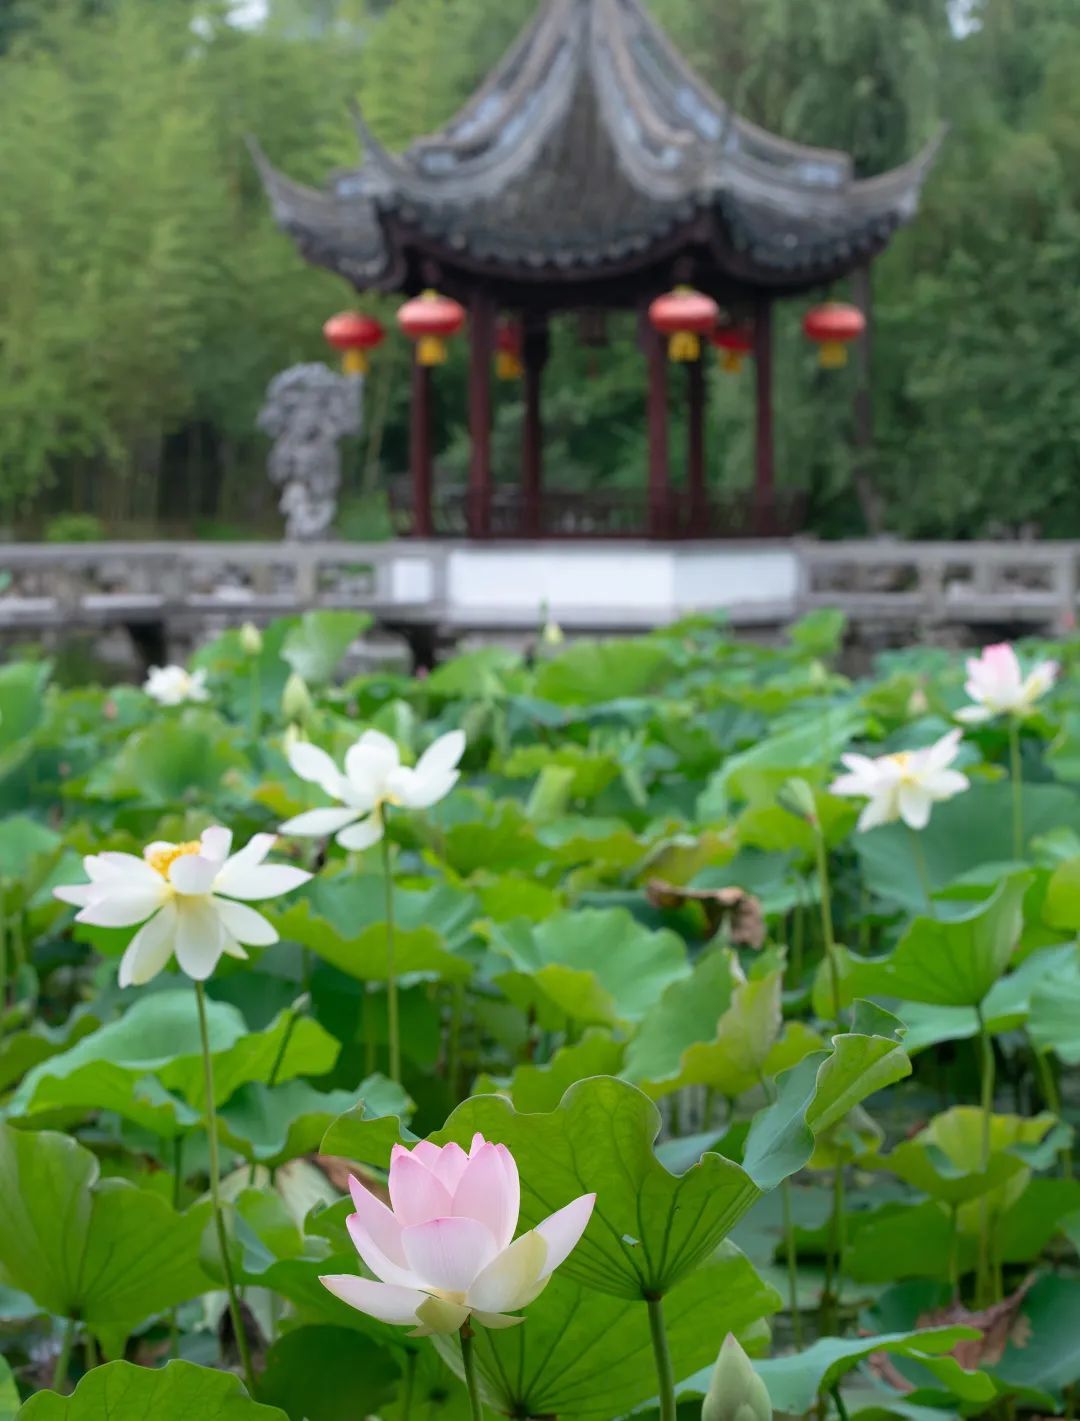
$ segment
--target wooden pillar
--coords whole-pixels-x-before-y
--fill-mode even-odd
[[[866,327],[855,348],[856,376],[853,414],[854,426],[855,461],[853,476],[856,494],[869,534],[876,536],[884,532],[885,508],[875,478],[874,424],[872,395],[873,311],[871,265],[867,262],[852,273],[852,292],[854,301],[865,317]]]
[[[648,427],[648,536],[662,540],[671,536],[671,517],[672,505],[670,479],[668,437],[668,359],[666,339],[645,318],[643,332],[648,371],[647,417]]]
[[[687,486],[689,497],[690,527],[684,530],[692,537],[706,536],[708,531],[708,503],[705,468],[705,430],[706,384],[704,360],[703,356],[687,365]]]
[[[542,387],[543,371],[549,355],[549,337],[545,320],[526,326],[523,342],[524,387],[524,412],[522,432],[522,483],[524,516],[522,532],[529,538],[540,538],[543,532],[543,444]]]
[[[491,462],[492,398],[492,364],[495,341],[495,307],[490,297],[483,293],[476,293],[470,304],[469,424],[471,445],[471,454],[468,499],[468,527],[471,538],[482,539],[491,535],[492,469]]]
[[[756,534],[765,536],[775,528],[773,388],[772,310],[770,301],[762,300],[757,307],[754,326],[754,347],[756,386],[756,414],[755,419],[756,441],[753,527]]]
[[[415,348],[413,354],[410,423],[410,465],[412,492],[412,511],[411,534],[419,539],[433,536],[432,491],[431,401],[432,373],[430,367],[420,364]]]

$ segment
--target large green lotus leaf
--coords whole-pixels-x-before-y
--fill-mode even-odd
[[[701,959],[690,978],[671,984],[657,1008],[651,1012],[628,1047],[625,1076],[654,1098],[691,1085],[704,1085],[732,1098],[759,1084],[772,1049],[782,1029],[783,969],[768,958],[756,961],[750,979],[743,979],[736,962],[727,953],[715,953]]]
[[[990,1153],[987,1168],[983,1167],[983,1113],[978,1107],[959,1106],[938,1115],[913,1138],[901,1143],[887,1155],[874,1160],[874,1166],[887,1170],[921,1192],[952,1206],[991,1193],[1030,1169],[1036,1161],[1028,1147],[1039,1144],[1057,1122],[1055,1116],[1044,1114],[1029,1120],[1013,1115],[993,1115],[990,1122]]]
[[[535,678],[535,696],[559,705],[593,705],[627,697],[642,696],[658,688],[672,667],[670,650],[657,640],[621,639],[604,642],[577,642],[541,666]]]
[[[725,818],[732,801],[769,802],[788,779],[796,776],[820,784],[830,777],[838,754],[866,725],[865,713],[857,706],[847,705],[814,712],[801,712],[793,722],[759,739],[751,748],[728,758],[722,768],[713,775],[698,801],[698,818],[705,821]]]
[[[1054,1051],[1067,1066],[1080,1065],[1080,965],[1073,950],[1070,957],[1056,966],[1032,992],[1027,1027],[1032,1040],[1039,1051]]]
[[[1070,975],[1068,969],[1078,963],[1077,949],[1073,943],[1033,951],[1016,969],[997,981],[983,1002],[983,1014],[988,1030],[995,1035],[1013,1030],[1027,1022],[1033,999],[1044,985],[1054,981],[1063,968],[1066,980]],[[907,1002],[899,1010],[905,1025],[904,1045],[910,1056],[940,1042],[973,1038],[979,1031],[978,1017],[974,1007],[951,1007]],[[1080,1034],[1076,1046],[1080,1051]]]
[[[282,644],[281,656],[291,668],[310,685],[321,685],[330,679],[348,648],[372,623],[371,614],[339,610],[317,610],[304,613],[297,624],[288,631]]]
[[[283,939],[300,943],[325,961],[348,975],[363,981],[386,981],[388,974],[387,926],[382,922],[342,932],[329,921],[315,913],[309,901],[298,901],[284,909],[265,911]],[[454,981],[468,980],[472,970],[468,962],[447,950],[439,933],[430,927],[408,928],[397,926],[394,940],[394,959],[398,976],[420,973]]]
[[[81,1319],[111,1355],[121,1349],[128,1334],[144,1320],[213,1287],[198,1262],[199,1241],[211,1215],[208,1202],[177,1215],[159,1194],[142,1191],[121,1179],[99,1180],[97,1158],[70,1137],[50,1132],[28,1133],[0,1124],[0,1192],[6,1203],[0,1215],[0,1279],[29,1294],[43,1310],[65,1317]]]
[[[20,1399],[18,1389],[9,1364],[4,1358],[0,1358],[0,1421],[14,1421],[20,1408]]]
[[[87,798],[136,799],[155,805],[170,805],[177,802],[201,800],[218,789],[227,771],[245,767],[246,761],[236,745],[235,731],[209,712],[189,713],[190,719],[162,718],[130,736],[115,759],[105,761],[91,773],[85,789]]]
[[[491,808],[486,818],[477,817],[474,805],[472,820],[458,820],[445,830],[440,841],[440,855],[456,874],[465,879],[477,873],[487,878],[490,874],[515,871],[528,872],[549,861],[551,854],[539,841],[535,828],[517,804],[508,801]]]
[[[28,1073],[7,1109],[8,1118],[25,1120],[58,1109],[110,1109],[162,1136],[180,1134],[198,1123],[204,1098],[203,1065],[194,992],[168,989],[140,997],[122,1017],[81,1040],[69,1050],[44,1061]],[[294,1021],[291,1012],[283,1012],[264,1032],[252,1033],[238,1010],[228,1004],[208,1002],[208,1021],[217,1103],[224,1103],[242,1084],[267,1080],[277,1062],[276,1080],[286,1082],[301,1074],[319,1076],[332,1068],[341,1047],[322,1027],[307,1017]]]
[[[1029,1263],[1041,1257],[1054,1237],[1064,1231],[1065,1220],[1080,1207],[1080,1180],[1037,1177],[1028,1182],[1023,1192],[997,1219],[996,1254],[1006,1263]],[[1052,1137],[1048,1137],[1042,1147],[1052,1143]]]
[[[589,1290],[559,1271],[537,1301],[527,1307],[525,1324],[509,1331],[477,1330],[475,1353],[484,1393],[494,1411],[511,1416],[618,1416],[630,1413],[656,1396],[657,1385],[647,1311],[640,1303]],[[693,1373],[716,1354],[718,1338],[744,1332],[781,1306],[780,1296],[759,1278],[752,1265],[733,1245],[723,1245],[717,1255],[676,1286],[664,1299],[663,1312],[675,1376]],[[460,1348],[456,1336],[434,1340],[441,1356],[461,1376]]]
[[[504,1094],[518,1110],[525,1113],[555,1110],[567,1090],[578,1081],[592,1076],[616,1074],[622,1064],[625,1046],[600,1029],[588,1029],[578,1043],[558,1049],[547,1064],[541,1066],[526,1064],[517,1067],[509,1081],[503,1082],[486,1075],[477,1078],[473,1094]]]
[[[602,751],[568,742],[554,746],[538,743],[515,747],[500,767],[501,773],[511,779],[532,779],[542,775],[545,770],[552,768],[570,772],[565,789],[572,800],[593,799],[619,777],[620,762],[614,751]]]
[[[974,1327],[944,1327],[852,1339],[822,1338],[803,1351],[789,1356],[753,1363],[766,1385],[775,1411],[801,1416],[809,1412],[818,1397],[832,1390],[848,1372],[876,1353],[885,1353],[911,1360],[928,1370],[943,1388],[963,1402],[989,1402],[996,1394],[995,1384],[984,1372],[964,1370],[949,1353],[959,1342],[978,1339],[982,1334]],[[680,1395],[705,1395],[713,1371],[710,1366],[679,1387]]]
[[[493,698],[506,694],[510,683],[521,681],[522,657],[518,652],[502,647],[484,647],[455,656],[434,669],[424,684],[425,694],[436,697],[457,698]]]
[[[1015,865],[1013,850],[1011,786],[1006,782],[974,785],[968,792],[935,806],[929,825],[918,835],[931,886],[935,891],[985,864]],[[863,878],[873,893],[914,913],[925,910],[925,893],[913,854],[910,832],[899,823],[854,836],[854,846],[860,858]],[[1059,785],[1025,782],[1023,789],[1024,826],[1026,841],[1063,826],[1080,831],[1080,794]]]
[[[947,921],[917,917],[888,958],[858,964],[856,991],[945,1006],[975,1006],[982,1003],[1007,967],[1021,932],[1023,898],[1031,876],[1025,872],[1007,876],[991,897],[970,912]]]
[[[562,910],[566,903],[565,895],[558,889],[551,888],[529,875],[505,873],[480,888],[479,895],[483,916],[497,922],[506,922],[518,918],[525,918],[538,923]]]
[[[0,752],[14,752],[13,755],[0,754],[0,771],[7,772],[16,754],[29,748],[34,732],[41,722],[44,705],[44,695],[52,667],[52,663],[43,661],[17,660],[0,667]]]
[[[97,1029],[101,1024],[98,1018],[86,1008],[77,1008],[63,1025],[53,1027],[36,1020],[25,1030],[12,1032],[0,1038],[0,1091],[5,1090],[17,1082],[34,1067],[60,1053]]]
[[[621,820],[593,817],[572,817],[568,816],[544,825],[537,830],[537,839],[548,851],[548,856],[552,862],[564,868],[577,864],[588,865],[596,870],[598,876],[616,870],[628,870],[640,864],[645,850],[643,843]]]
[[[51,1392],[40,1392],[29,1400],[20,1412],[19,1421],[151,1421],[246,1421],[289,1421],[285,1413],[276,1407],[263,1405],[251,1401],[238,1378],[229,1373],[198,1366],[182,1361],[173,1361],[158,1370],[117,1361],[94,1369],[83,1377],[72,1396],[63,1397]]]
[[[14,815],[0,821],[0,879],[24,878],[36,859],[55,854],[63,842],[60,836],[43,824],[25,815]]]
[[[816,850],[816,830],[807,818],[786,808],[781,804],[764,801],[748,806],[739,817],[737,826],[739,842],[743,845],[767,852],[794,852],[805,860],[812,860]],[[853,827],[859,810],[852,802],[820,791],[814,792],[808,785],[818,822],[829,845],[838,844]]]
[[[241,1087],[221,1110],[219,1116],[223,1138],[245,1157],[273,1168],[298,1157],[316,1152],[325,1133],[334,1120],[357,1106],[358,1095],[367,1116],[375,1116],[387,1113],[406,1114],[409,1103],[404,1091],[379,1076],[371,1080],[377,1083],[373,1100],[367,1081],[354,1091],[338,1090],[324,1094],[299,1079],[273,1088],[256,1081]]]
[[[370,1339],[350,1329],[327,1326],[303,1326],[286,1333],[268,1350],[266,1368],[260,1382],[260,1396],[297,1421],[356,1421],[360,1417],[379,1414],[399,1386],[400,1368],[395,1357]]]
[[[776,1080],[776,1103],[755,1118],[746,1140],[743,1164],[762,1190],[772,1189],[807,1163],[814,1154],[816,1137],[824,1136],[873,1093],[909,1075],[912,1067],[897,1035],[901,1024],[889,1014],[866,1003],[856,1004],[855,1032],[833,1036],[831,1051],[813,1052]]]
[[[1043,919],[1049,926],[1075,933],[1080,930],[1080,857],[1074,857],[1056,867],[1050,877],[1042,906]]]
[[[851,1278],[864,1282],[886,1282],[891,1280],[914,1278],[947,1279],[955,1251],[956,1265],[962,1273],[969,1270],[975,1262],[973,1240],[955,1239],[949,1212],[945,1206],[932,1200],[925,1200],[920,1203],[890,1202],[873,1209],[854,1212],[848,1217],[847,1244],[845,1266]]]
[[[456,948],[469,940],[473,924],[479,913],[479,903],[475,894],[446,882],[420,890],[395,884],[393,892],[394,921],[399,929],[409,931],[424,927],[433,929],[449,947]],[[305,890],[304,896],[310,899],[314,912],[328,921],[343,938],[354,937],[359,930],[386,921],[385,882],[381,875],[340,873],[332,877],[319,874]]]
[[[1080,1290],[1072,1277],[1045,1275],[1036,1282],[1022,1303],[1022,1315],[1027,1325],[1012,1334],[1000,1359],[991,1368],[993,1374],[1012,1386],[1029,1387],[1058,1394],[1080,1379]]]
[[[544,1029],[560,1029],[568,1018],[591,1025],[609,1026],[643,1020],[667,985],[689,974],[684,943],[670,931],[651,932],[637,923],[625,909],[585,909],[559,915],[537,925],[521,920],[492,927],[491,948],[509,960],[515,970],[495,978],[502,990],[518,1007],[534,1009]]]

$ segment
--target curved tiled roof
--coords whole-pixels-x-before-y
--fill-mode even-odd
[[[395,288],[408,280],[410,254],[423,253],[519,282],[597,279],[649,262],[682,234],[723,274],[743,283],[798,288],[836,275],[881,250],[895,229],[913,215],[937,142],[901,168],[869,180],[856,180],[848,154],[788,142],[740,118],[697,77],[636,0],[545,0],[534,22],[464,108],[442,129],[394,157],[385,152],[357,114],[366,160],[362,167],[338,175],[320,192],[284,179],[256,152],[276,216],[309,260],[339,272],[359,287]]]

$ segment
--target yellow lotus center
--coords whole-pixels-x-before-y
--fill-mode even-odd
[[[891,757],[892,761],[899,771],[903,781],[911,781],[914,777],[912,771],[912,764],[913,756],[911,752],[896,752]]]
[[[201,841],[189,841],[176,845],[171,845],[146,852],[144,856],[149,866],[163,877],[167,877],[171,865],[179,858],[199,854],[202,848]]]

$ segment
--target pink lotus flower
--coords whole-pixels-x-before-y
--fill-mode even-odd
[[[508,1148],[475,1134],[468,1155],[456,1142],[440,1147],[423,1140],[411,1150],[394,1146],[389,1174],[390,1209],[352,1177],[349,1185],[357,1211],[346,1222],[360,1257],[379,1281],[347,1274],[323,1276],[320,1281],[343,1302],[383,1322],[412,1327],[412,1337],[455,1332],[470,1318],[490,1328],[507,1328],[524,1320],[510,1314],[532,1302],[581,1238],[592,1214],[596,1194],[584,1194],[514,1241],[520,1198],[518,1168]]]
[[[957,711],[957,719],[969,724],[985,722],[1001,714],[1009,714],[1021,719],[1033,713],[1035,702],[1051,689],[1059,673],[1059,663],[1050,660],[1038,663],[1025,679],[1013,646],[1007,644],[987,646],[980,657],[968,660],[966,691],[974,704]]]

